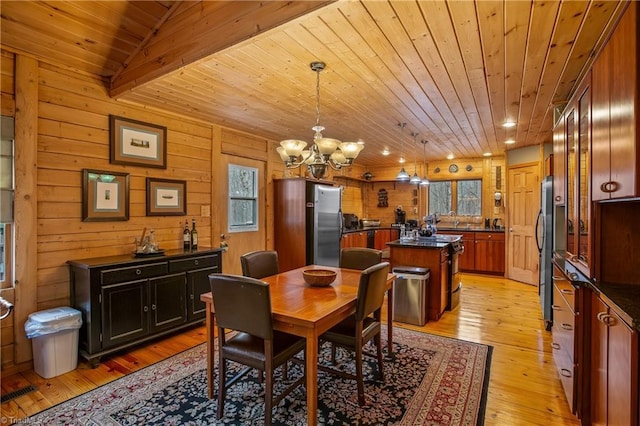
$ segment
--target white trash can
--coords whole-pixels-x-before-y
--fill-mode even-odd
[[[81,312],[69,307],[61,307],[37,312],[30,314],[25,325],[26,338],[32,338],[34,371],[43,378],[51,378],[73,370],[77,367],[79,330],[82,324]]]

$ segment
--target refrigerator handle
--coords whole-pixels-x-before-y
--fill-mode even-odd
[[[538,213],[536,221],[535,230],[536,243],[539,253],[541,253],[543,248],[541,243],[540,242],[539,234],[540,236],[539,227],[541,222],[540,220],[543,214],[542,209],[540,209]],[[544,227],[544,220],[542,220],[542,223]]]
[[[341,206],[338,211],[339,216],[340,230],[340,239],[341,241],[342,237],[344,229],[344,217],[341,208]]]

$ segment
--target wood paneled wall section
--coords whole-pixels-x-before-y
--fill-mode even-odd
[[[218,208],[225,201],[217,199],[218,190],[214,178],[227,171],[216,166],[222,153],[266,161],[267,207],[266,248],[273,248],[272,176],[284,174],[284,169],[275,150],[275,142],[222,127],[117,101],[108,97],[105,82],[98,78],[40,63],[37,70],[37,120],[32,124],[37,130],[37,198],[37,219],[34,227],[37,232],[37,261],[28,267],[35,269],[32,299],[35,307],[32,311],[70,305],[69,273],[66,260],[127,253],[133,250],[133,240],[146,228],[154,228],[161,247],[168,249],[180,247],[184,221],[196,218],[201,246],[218,246],[221,232],[218,216],[227,212]],[[167,169],[161,169],[111,164],[109,160],[109,114],[126,117],[167,127]],[[128,221],[108,222],[82,222],[82,172],[83,168],[130,173],[130,217]],[[146,177],[187,180],[187,216],[146,216]],[[15,59],[13,54],[1,50],[0,82],[3,115],[15,115]],[[17,349],[12,345],[25,321],[15,324],[2,322],[2,372],[23,368],[13,356]],[[31,354],[29,340],[20,351]]]

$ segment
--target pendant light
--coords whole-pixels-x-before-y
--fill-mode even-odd
[[[412,132],[411,135],[414,139],[414,143],[413,147],[414,153],[414,173],[411,177],[409,182],[413,184],[418,184],[422,183],[420,178],[417,174],[417,168],[416,139],[418,135],[418,133],[416,132]]]
[[[423,167],[424,167],[422,180],[420,181],[420,185],[423,186],[429,185],[430,183],[427,177],[426,176],[427,169],[426,164],[426,144],[429,142],[426,140],[420,140],[423,145]]]
[[[403,166],[395,179],[401,182],[407,182],[411,179],[409,175],[405,170]],[[401,162],[404,163],[404,141],[402,137],[403,132],[404,128],[406,125],[406,123],[398,123],[398,127],[400,128],[401,132],[402,151],[401,154]]]

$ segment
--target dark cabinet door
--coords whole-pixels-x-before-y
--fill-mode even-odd
[[[218,267],[198,270],[187,273],[187,320],[205,319],[205,303],[200,300],[200,295],[208,292],[211,290],[208,276],[210,274],[219,272]]]
[[[150,297],[150,307],[149,311],[150,319],[150,332],[156,332],[165,329],[172,328],[186,322],[187,318],[186,305],[186,288],[185,281],[187,276],[183,273],[149,279]]]
[[[148,301],[148,280],[135,281],[103,286],[101,294],[102,304],[102,347],[107,348],[123,344],[149,334],[148,313],[149,308]]]

